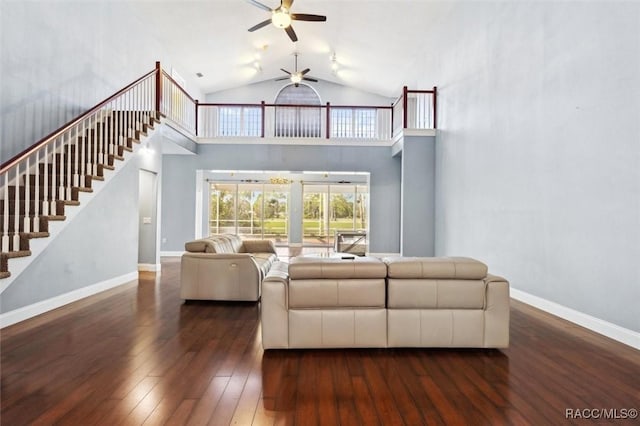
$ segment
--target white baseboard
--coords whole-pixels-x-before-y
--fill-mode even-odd
[[[595,332],[632,347],[640,350],[640,333],[625,328],[564,306],[548,300],[538,297],[517,289],[511,288],[510,293],[512,298],[579,325]]]
[[[138,271],[149,272],[160,272],[161,270],[161,264],[138,264]]]
[[[301,243],[289,243],[287,246],[292,248],[303,247],[303,244]]]
[[[130,282],[138,278],[138,271],[134,271],[123,275],[66,293],[61,295],[1,314],[0,315],[0,329],[31,318],[41,314],[93,295]]]
[[[161,251],[160,254],[161,257],[180,257],[186,252],[184,251]]]

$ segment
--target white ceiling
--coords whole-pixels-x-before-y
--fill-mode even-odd
[[[404,1],[334,1],[294,0],[291,12],[326,15],[327,22],[293,22],[299,41],[295,43],[291,42],[284,30],[269,25],[250,34],[247,30],[271,15],[243,0],[204,0],[198,1],[176,0],[164,2],[134,2],[131,9],[160,43],[165,46],[175,69],[189,81],[195,81],[204,93],[212,92],[285,76],[280,69],[294,70],[293,51],[299,52],[298,69],[311,68],[310,76],[390,97],[398,96],[403,85],[412,85],[422,71],[412,66],[422,52],[423,38],[428,36],[430,24],[436,21],[451,3],[424,0]],[[332,72],[330,57],[334,51],[339,65],[337,72]],[[263,4],[273,8],[279,6],[279,0],[261,0]],[[258,53],[261,71],[257,71],[254,64]],[[202,79],[194,76],[199,72],[203,74]]]

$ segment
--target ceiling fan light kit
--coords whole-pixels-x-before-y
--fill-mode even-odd
[[[298,38],[291,24],[293,20],[315,22],[322,22],[326,21],[326,16],[309,14],[293,14],[289,11],[294,0],[281,0],[279,7],[273,9],[256,0],[245,0],[254,6],[271,13],[271,18],[261,22],[248,29],[249,33],[264,27],[271,23],[276,27],[285,30],[292,42],[297,42]],[[297,88],[303,80],[308,81],[317,82],[318,80],[305,75],[311,70],[308,68],[301,71],[297,71],[297,58],[298,54],[294,52],[295,60],[295,68],[293,73],[282,69],[289,77],[279,78],[275,81],[286,80],[290,80]],[[261,70],[257,66],[256,69]]]
[[[271,21],[275,27],[283,29],[289,27],[291,24],[291,16],[287,9],[283,8],[279,8],[281,9],[273,11]]]
[[[252,32],[264,27],[271,23],[278,28],[285,30],[291,41],[296,42],[299,40],[291,24],[294,20],[299,21],[318,22],[322,22],[326,21],[326,16],[309,14],[293,14],[289,11],[294,0],[281,0],[280,6],[274,9],[271,8],[255,0],[246,0],[251,4],[261,9],[271,13],[271,18],[261,22],[250,28],[248,31]]]

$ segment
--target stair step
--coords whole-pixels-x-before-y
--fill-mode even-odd
[[[71,167],[72,173],[80,170],[82,164],[82,171],[89,172],[95,167],[97,170],[101,163],[94,158],[90,156],[83,159],[81,155],[55,153],[56,170],[60,171],[59,165],[62,165],[65,172]],[[119,152],[126,150],[130,150],[126,147],[122,147],[118,150]],[[49,164],[53,164],[53,159],[47,163]],[[54,169],[48,168],[52,171]]]
[[[63,186],[67,187],[68,179],[68,175],[63,175],[55,173],[51,170],[45,174],[43,169],[43,173],[38,173],[37,179],[39,183],[40,188],[44,187],[45,181],[45,176],[47,181],[47,185],[56,187]],[[104,180],[104,169],[108,168],[103,165],[98,165],[97,170],[97,175],[88,175],[94,180]],[[35,186],[36,180],[36,175],[31,173],[28,177],[28,181],[30,186]],[[22,175],[22,183],[24,184],[27,180],[27,175]]]
[[[9,233],[9,247],[2,246],[1,249],[5,251],[2,253],[9,258],[16,257],[23,257],[19,254],[22,252],[29,252],[30,256],[29,237],[28,233],[18,232],[18,241],[19,247],[14,247],[14,238],[15,234]]]
[[[15,216],[10,215],[8,218],[8,228],[6,231],[9,233],[15,233],[15,225],[16,217],[18,220],[18,232],[25,232],[24,224],[25,220],[24,221],[25,215]],[[38,231],[34,232],[48,232],[49,229],[48,224],[48,218],[45,216],[38,216]],[[30,216],[30,229],[34,227],[35,216]],[[4,225],[4,220],[0,220],[0,232],[5,232]]]
[[[64,201],[60,200],[52,201],[42,200],[38,200],[38,212],[42,213],[44,210],[45,203],[49,204],[50,212],[55,214],[55,216],[60,216],[64,217]],[[15,202],[15,198],[10,198],[8,203],[6,203],[10,215],[16,215]],[[19,201],[18,215],[25,215],[25,200],[23,199]],[[35,212],[36,200],[31,199],[29,202],[29,212]],[[3,215],[5,211],[5,200],[0,200],[0,215]]]
[[[30,256],[32,254],[30,250],[26,249],[27,250],[12,251],[8,252],[4,252],[3,255],[6,255],[8,259],[24,257]]]
[[[77,148],[75,143],[65,144],[65,154],[70,152],[75,153],[77,149],[79,153],[85,152],[89,154],[93,155],[94,151],[104,153],[108,153],[110,149],[110,145],[118,146],[123,145],[131,147],[135,141],[135,139],[131,137],[127,137],[124,144],[115,143],[111,140],[107,140],[102,143],[97,143],[97,141],[93,139],[93,136],[89,136],[85,137],[79,137],[78,139]]]
[[[49,187],[47,193],[40,188],[38,196],[38,200],[49,200],[51,201],[58,198],[55,192],[53,187]],[[82,190],[78,187],[71,187],[71,200],[79,200],[79,192]],[[15,199],[16,190],[14,185],[8,186],[9,200]],[[26,191],[24,186],[20,186],[18,192],[18,198],[22,200],[26,199]],[[29,200],[35,199],[35,186],[29,186]],[[81,187],[83,192],[86,189],[92,189],[85,187]],[[84,180],[92,178],[90,176],[86,176]]]
[[[49,232],[39,231],[41,232],[32,232],[28,233],[28,238],[32,239],[37,238],[47,238],[51,235],[50,234]]]

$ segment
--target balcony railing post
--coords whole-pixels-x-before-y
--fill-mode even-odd
[[[330,110],[330,102],[327,102],[326,105],[326,139],[329,139],[330,137],[330,115],[331,117]]]
[[[198,123],[199,105],[199,100],[195,99],[194,106],[195,104],[195,135],[198,136]]]
[[[403,129],[407,129],[407,118],[408,114],[407,109],[408,102],[407,100],[408,94],[408,90],[407,86],[404,86],[403,89]]]
[[[159,61],[156,61],[156,75],[155,73],[156,82],[155,105],[156,113],[160,113],[162,96],[162,71],[161,66]]]
[[[433,88],[433,128],[437,130],[437,88],[435,85]]]
[[[392,101],[391,106],[391,117],[390,134],[390,138],[393,139],[394,125],[394,113],[395,107],[394,109],[394,104]]]
[[[266,109],[266,105],[264,100],[262,101],[261,102],[261,138],[264,138],[265,136],[265,126],[266,118],[265,120]]]

